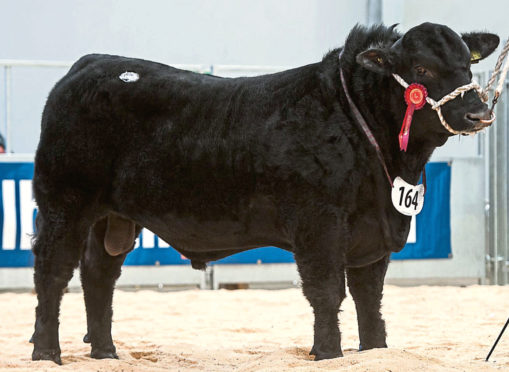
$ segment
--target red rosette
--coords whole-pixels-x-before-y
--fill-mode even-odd
[[[413,104],[416,110],[421,109],[425,105],[426,101],[426,97],[428,96],[427,89],[423,85],[416,83],[411,83],[405,91],[404,98],[405,96],[405,101],[407,105]]]

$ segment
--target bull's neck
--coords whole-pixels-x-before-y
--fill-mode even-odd
[[[426,163],[436,147],[442,145],[446,138],[429,137],[425,136],[418,137],[414,135],[406,152],[400,151],[398,137],[406,108],[404,101],[402,87],[390,76],[386,76],[364,71],[359,71],[360,67],[350,70],[350,76],[346,78],[346,84],[351,97],[364,118],[379,145],[392,179],[399,176],[411,183],[416,183]],[[354,117],[354,125],[361,126]],[[393,94],[401,90],[401,95]],[[340,89],[341,93],[344,97],[344,90]],[[372,145],[366,141],[367,147]]]

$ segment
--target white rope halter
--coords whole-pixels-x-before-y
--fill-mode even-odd
[[[474,134],[484,129],[485,128],[481,128],[474,131],[457,131],[452,128],[447,122],[444,117],[441,111],[441,106],[447,102],[455,98],[459,95],[463,96],[466,92],[473,89],[476,90],[479,96],[484,103],[488,100],[488,96],[486,92],[482,90],[482,89],[477,82],[474,81],[470,83],[457,88],[452,92],[448,94],[441,98],[438,102],[429,97],[430,96],[426,97],[426,102],[430,104],[432,109],[436,111],[439,118],[442,124],[450,133],[455,134]],[[409,85],[403,78],[396,74],[393,74],[393,77],[406,89]],[[496,118],[494,113],[492,110],[491,114],[491,118],[484,123],[491,124]]]
[[[506,57],[509,52],[509,39],[508,39],[498,59],[493,73],[484,91],[488,91],[491,87],[495,80],[496,76],[500,73],[500,75],[498,83],[494,93],[494,104],[496,103],[502,91],[504,82],[509,69],[509,59],[506,60],[503,68],[501,70],[502,63]]]
[[[457,131],[451,128],[443,116],[441,110],[441,106],[447,102],[455,98],[459,95],[463,96],[465,92],[474,89],[476,91],[483,102],[488,102],[488,93],[495,80],[496,76],[500,74],[497,86],[494,92],[494,96],[491,111],[491,116],[489,120],[482,121],[486,124],[491,124],[496,118],[493,109],[502,91],[506,76],[509,70],[509,59],[506,59],[503,68],[501,67],[504,60],[509,53],[509,39],[508,39],[498,59],[493,73],[487,85],[484,90],[480,87],[478,83],[474,81],[468,84],[458,87],[452,92],[446,95],[437,102],[428,96],[426,100],[437,113],[442,124],[450,133],[455,134],[471,134],[471,135],[483,130],[485,128],[481,128],[474,131]],[[406,81],[397,74],[393,74],[393,77],[406,89],[409,85]]]

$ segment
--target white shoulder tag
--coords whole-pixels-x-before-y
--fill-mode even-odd
[[[414,186],[406,182],[399,176],[394,179],[391,195],[393,205],[397,211],[404,215],[412,216],[419,214],[423,208],[424,200],[424,187],[422,184]]]

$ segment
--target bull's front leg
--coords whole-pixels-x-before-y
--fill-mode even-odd
[[[303,292],[313,308],[315,318],[314,327],[314,344],[310,353],[315,355],[315,360],[329,359],[343,356],[341,348],[340,332],[338,324],[338,314],[341,303],[345,297],[344,255],[341,248],[338,244],[339,239],[337,230],[334,226],[330,229],[317,232],[303,232],[304,238],[299,241],[296,248],[295,257],[302,282]],[[312,226],[320,226],[319,221]]]
[[[357,314],[360,344],[359,349],[364,350],[375,348],[387,348],[385,324],[380,312],[384,280],[389,261],[389,256],[387,256],[377,262],[367,266],[358,268],[347,268],[347,279],[350,292],[355,302]]]

